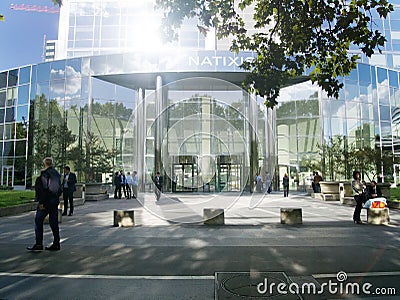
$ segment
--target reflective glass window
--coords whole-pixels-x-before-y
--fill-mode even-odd
[[[18,91],[16,87],[12,87],[14,88],[8,88],[7,91],[7,97],[6,106],[8,106],[8,107],[16,105],[18,95]]]
[[[11,122],[15,121],[16,117],[16,107],[10,107],[6,108],[6,113],[5,122]]]
[[[398,73],[394,71],[390,70],[389,71],[389,85],[393,87],[397,87],[399,86],[398,83]]]
[[[8,74],[8,85],[9,87],[14,86],[16,86],[18,81],[18,69],[14,69],[16,70],[10,70]]]
[[[66,82],[65,93],[65,97],[66,99],[79,98],[81,95],[81,78],[77,77],[75,78],[67,78]]]
[[[77,58],[73,59],[68,59],[66,62],[66,77],[81,77],[81,65],[82,61],[80,58]]]
[[[359,95],[359,91],[358,84],[355,82],[346,81],[345,85],[346,93],[346,101],[354,101],[358,99]]]
[[[37,66],[37,80],[38,82],[49,81],[50,77],[51,64],[49,63],[42,63]]]
[[[345,123],[344,125],[345,120],[341,118],[331,118],[331,132],[332,136],[341,135],[345,135]]]
[[[4,136],[4,140],[14,139],[15,133],[15,123],[10,123],[12,124],[5,124]]]
[[[0,107],[5,107],[6,97],[6,90],[4,89],[5,90],[0,90]]]
[[[90,60],[90,61],[91,74],[104,74],[106,71],[107,64],[106,61],[106,57],[104,56],[98,56],[96,57],[92,57]]]
[[[0,108],[0,123],[1,125],[4,121],[5,113],[5,109],[4,108]]]
[[[386,106],[382,106],[381,104],[380,109],[380,118],[381,116],[380,120],[383,121],[390,121],[390,107],[385,105]]]
[[[94,22],[94,16],[76,16],[76,26],[88,26],[93,24]]]
[[[51,63],[51,80],[57,80],[64,79],[65,77],[65,60],[60,60],[62,61],[56,61]]]
[[[381,122],[381,134],[383,138],[388,137],[391,139],[392,132],[391,127],[391,123],[387,122]]]
[[[343,101],[336,100],[332,100],[331,103],[331,115],[334,116],[341,117],[345,117],[346,108],[345,107],[345,102]]]
[[[387,85],[387,69],[377,68],[378,82],[379,84],[386,83]]]
[[[357,69],[358,67],[359,81],[362,83],[370,83],[371,81],[371,73],[370,66],[368,65],[362,64],[358,64]]]
[[[17,109],[17,119],[16,117],[17,122],[20,122],[24,124],[28,124],[27,123],[29,119],[29,106],[25,105],[27,106],[18,106]]]
[[[50,84],[50,100],[56,99],[57,100],[64,98],[65,92],[65,81],[63,80],[59,80],[55,81],[52,81]]]
[[[15,144],[15,156],[17,157],[26,156],[26,141],[17,141]]]
[[[22,105],[30,103],[29,102],[29,85],[18,86],[18,105]]]
[[[19,84],[25,84],[30,82],[30,76],[31,68],[29,67],[25,67],[20,69],[19,80]]]
[[[0,89],[5,88],[6,88],[7,84],[7,72],[3,72],[1,73],[0,74]]]
[[[33,66],[32,67],[32,73],[31,77],[32,75],[31,82],[32,84],[36,83],[37,79],[37,66],[35,65]]]
[[[363,104],[361,105],[362,113],[362,119],[367,120],[373,120],[373,108],[372,104]]]
[[[5,141],[4,143],[3,156],[12,157],[16,156],[15,155],[14,146],[14,142],[12,141]]]
[[[49,98],[49,82],[43,82],[45,83],[41,83],[37,84],[36,93],[36,94],[41,97],[43,96],[48,102]]]

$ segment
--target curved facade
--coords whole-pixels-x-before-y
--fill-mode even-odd
[[[252,58],[252,53],[244,53],[237,56],[229,52],[205,51],[189,51],[159,55],[138,53],[98,56],[55,61],[3,72],[1,74],[3,85],[0,91],[5,97],[3,148],[3,185],[8,177],[8,184],[28,186],[41,164],[41,158],[45,155],[53,155],[58,166],[70,164],[82,181],[110,181],[114,170],[139,171],[143,190],[151,188],[151,177],[158,169],[166,175],[165,190],[172,190],[172,177],[178,177],[177,191],[204,191],[217,192],[251,190],[254,174],[274,171],[275,147],[273,128],[273,113],[265,108],[262,100],[247,93],[239,87],[245,75],[238,66],[244,61]]]

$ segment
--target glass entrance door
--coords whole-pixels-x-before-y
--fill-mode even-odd
[[[172,168],[172,192],[188,192],[197,191],[198,185],[198,173],[196,159],[193,157],[190,162],[183,162],[184,160],[188,161],[189,159],[180,158],[181,162],[173,163]]]
[[[217,157],[217,177],[216,190],[220,192],[223,191],[240,191],[242,187],[242,165],[240,162],[240,156],[234,155],[228,156],[222,155]]]

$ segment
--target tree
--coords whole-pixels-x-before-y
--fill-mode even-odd
[[[280,88],[289,82],[292,78],[304,75],[305,70],[313,83],[317,83],[330,96],[338,97],[339,91],[344,85],[338,81],[338,77],[348,75],[356,66],[358,55],[349,53],[350,45],[359,46],[360,52],[370,57],[376,49],[380,51],[386,40],[372,21],[372,14],[375,10],[381,18],[385,18],[394,8],[387,0],[306,0],[238,0],[234,1],[216,0],[199,0],[195,1],[177,0],[156,0],[157,7],[164,10],[162,28],[165,38],[169,40],[177,38],[177,30],[185,18],[197,18],[199,22],[198,28],[204,34],[215,27],[218,39],[232,37],[231,50],[236,52],[241,51],[254,51],[257,57],[251,62],[246,62],[241,66],[250,72],[243,84],[246,88],[265,98],[265,104],[269,107],[276,106]],[[249,26],[243,16],[243,10],[254,7],[253,16],[255,24],[251,26],[258,30],[255,34],[249,32]]]

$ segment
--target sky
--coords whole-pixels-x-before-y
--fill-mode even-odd
[[[5,15],[5,21],[0,23],[0,71],[30,64],[39,63],[43,61],[42,57],[43,51],[43,40],[45,35],[48,40],[57,38],[58,30],[58,14],[33,12],[14,10],[10,9],[10,4],[15,4],[36,5],[52,7],[53,5],[52,0],[0,0],[0,14]]]

